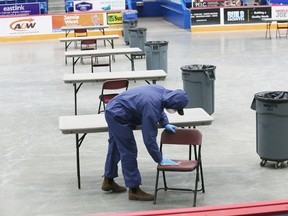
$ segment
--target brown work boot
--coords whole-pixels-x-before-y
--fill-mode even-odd
[[[129,189],[129,200],[147,201],[153,201],[154,199],[154,195],[150,194],[147,193],[143,191],[138,187],[137,188]]]
[[[120,186],[114,181],[115,180],[111,178],[111,179],[104,176],[104,179],[102,185],[102,190],[105,191],[111,191],[116,193],[125,192],[126,190],[126,188],[122,186]]]

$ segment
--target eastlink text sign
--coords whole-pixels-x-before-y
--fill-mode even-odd
[[[19,15],[36,15],[40,14],[40,3],[28,3],[26,4],[12,4],[0,5],[0,16],[4,16]]]

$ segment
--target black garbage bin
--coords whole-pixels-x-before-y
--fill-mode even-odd
[[[183,89],[187,92],[189,99],[188,105],[185,107],[190,108],[195,108],[199,107],[204,109],[210,115],[214,113],[214,90],[215,72],[216,66],[210,65],[195,64],[191,65],[181,66],[182,71]]]
[[[279,168],[282,162],[288,160],[288,92],[282,91],[264,91],[264,92],[255,93],[253,101],[250,108],[256,111],[256,150],[258,154],[262,160],[260,164],[261,166],[265,165],[267,161],[276,161],[275,168]]]

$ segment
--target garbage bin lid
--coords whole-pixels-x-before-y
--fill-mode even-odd
[[[126,10],[122,11],[122,14],[136,14],[139,12],[136,10]]]
[[[138,32],[143,32],[147,30],[147,28],[130,28],[127,30],[135,32],[137,31]]]
[[[146,40],[145,45],[150,46],[156,45],[161,46],[167,45],[168,43],[168,41],[147,41]]]
[[[182,72],[183,71],[192,72],[204,72],[208,70],[215,70],[216,68],[216,66],[210,65],[196,64],[192,64],[194,65],[186,65],[181,67]]]
[[[254,96],[256,100],[267,102],[281,103],[288,102],[288,92],[282,91],[263,91],[265,92],[260,92],[255,94],[255,96]]]

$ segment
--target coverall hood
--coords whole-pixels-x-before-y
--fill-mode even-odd
[[[178,89],[176,90],[166,90],[166,92],[163,96],[164,106],[164,108],[172,109],[176,109],[177,110],[179,115],[184,115],[184,113],[183,109],[187,106],[188,102],[188,95],[185,91]]]

